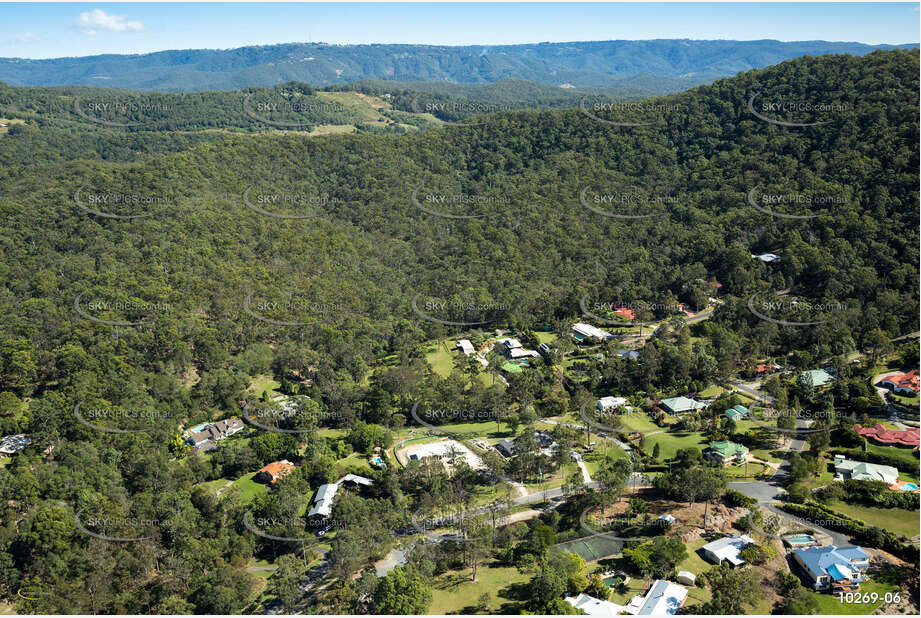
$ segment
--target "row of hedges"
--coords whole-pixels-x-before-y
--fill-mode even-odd
[[[886,483],[879,481],[849,479],[843,482],[833,482],[821,489],[816,491],[823,501],[838,499],[849,503],[886,508],[899,508],[907,510],[918,510],[921,505],[921,496],[917,493],[891,490]]]
[[[910,461],[906,456],[898,457],[870,452],[865,452],[861,449],[857,448],[835,448],[831,450],[832,456],[836,454],[843,454],[849,459],[865,462],[883,465],[887,465],[895,468],[902,472],[914,475],[918,473],[918,468],[919,450],[912,451],[904,450],[907,455],[909,452],[915,461]]]
[[[887,530],[874,526],[869,526],[864,522],[836,512],[824,506],[812,502],[804,504],[786,503],[779,506],[781,510],[804,518],[817,525],[851,535],[859,542],[874,547],[888,551],[901,558],[917,563],[919,556],[919,549],[910,544],[902,542],[898,536]]]
[[[761,478],[773,476],[774,472],[767,464],[758,464],[754,465],[750,464],[749,473],[746,474],[744,467],[737,471],[730,468],[726,470],[726,474],[727,478]],[[756,469],[757,465],[761,465],[761,470],[752,472],[752,469]]]

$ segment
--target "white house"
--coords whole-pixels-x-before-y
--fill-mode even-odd
[[[575,608],[583,610],[586,614],[594,616],[616,616],[626,614],[630,615],[653,616],[672,615],[676,614],[688,595],[687,589],[682,586],[663,580],[656,580],[644,595],[635,595],[625,607],[608,601],[604,601],[583,593],[575,597],[566,597],[566,601]]]
[[[618,397],[608,396],[606,397],[602,397],[598,400],[597,407],[598,410],[603,412],[610,411],[618,407],[626,406],[628,400],[623,397]]]
[[[583,323],[577,323],[572,326],[573,337],[579,341],[586,339],[590,339],[600,341],[605,341],[614,338],[612,334],[608,332],[589,324]]]
[[[457,341],[457,342],[455,347],[461,349],[465,355],[469,355],[475,353],[475,349],[471,342],[467,339],[461,339]]]
[[[869,480],[882,481],[890,485],[895,484],[898,480],[898,470],[891,466],[862,462],[846,459],[844,455],[835,455],[834,463],[836,475],[840,475],[844,479]]]
[[[781,256],[771,253],[763,253],[765,254],[756,255],[752,254],[751,257],[760,260],[765,263],[771,263],[781,259]]]
[[[577,597],[566,597],[565,599],[572,607],[584,611],[586,615],[597,616],[619,616],[625,611],[625,607],[607,601],[601,600],[581,592]]]
[[[740,566],[746,562],[740,557],[740,553],[747,545],[754,544],[754,540],[746,535],[735,536],[725,537],[704,545],[701,550],[705,558],[718,565],[727,560],[734,567]]]
[[[344,483],[349,482],[364,486],[374,485],[372,480],[355,474],[347,474],[336,482],[322,485],[318,489],[314,501],[314,507],[308,512],[308,517],[318,516],[323,517],[329,517],[337,493],[340,486]]]

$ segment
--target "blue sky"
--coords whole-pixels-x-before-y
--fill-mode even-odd
[[[919,39],[919,3],[720,3],[578,4],[556,3],[487,3],[471,4],[373,3],[305,4],[283,3],[175,3],[171,4],[87,3],[46,4],[0,3],[0,57],[44,58],[112,53],[143,53],[167,49],[222,48],[291,42],[320,41],[331,43],[415,43],[454,45],[653,38],[821,40],[879,43],[917,43]]]

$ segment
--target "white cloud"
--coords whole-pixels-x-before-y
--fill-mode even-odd
[[[145,28],[142,23],[138,21],[126,21],[126,16],[116,15],[111,15],[100,9],[95,9],[88,12],[82,12],[76,22],[77,26],[87,34],[94,35],[101,31],[118,32],[141,31]]]
[[[29,43],[36,42],[40,41],[40,37],[32,32],[23,33],[12,36],[10,41],[14,43]]]

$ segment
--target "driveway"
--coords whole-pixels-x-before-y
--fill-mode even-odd
[[[755,388],[761,384],[757,383],[752,383],[746,384],[733,382],[729,385],[732,389],[737,390],[761,402],[773,405],[775,402],[775,398]]]

